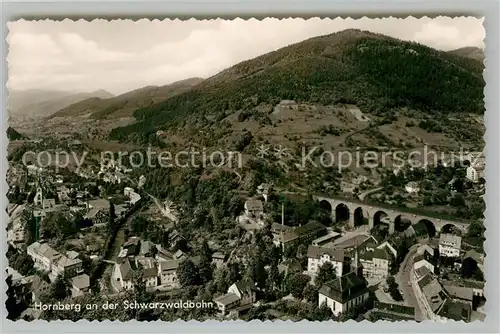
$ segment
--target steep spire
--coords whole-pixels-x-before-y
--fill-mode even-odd
[[[352,270],[358,277],[362,278],[363,276],[363,269],[361,264],[359,260],[359,248],[357,243],[356,241],[355,250],[354,261]]]

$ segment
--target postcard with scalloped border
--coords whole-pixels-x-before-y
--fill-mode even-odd
[[[379,321],[482,321],[486,315],[484,289],[485,131],[483,18],[441,18],[325,19],[145,20],[13,21],[8,24],[8,226],[7,311],[10,320],[134,320],[145,321],[206,320]]]

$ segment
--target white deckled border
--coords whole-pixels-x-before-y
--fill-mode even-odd
[[[24,321],[11,322],[6,320],[5,291],[2,295],[3,316],[2,331],[6,333],[24,332],[28,333],[39,332],[55,333],[92,332],[100,333],[111,332],[163,333],[167,332],[182,333],[201,332],[205,333],[276,332],[329,332],[456,332],[500,332],[499,317],[498,290],[499,266],[496,260],[499,253],[499,225],[497,221],[500,216],[499,196],[500,178],[496,171],[500,169],[499,156],[500,133],[497,129],[500,124],[499,109],[499,72],[498,61],[499,47],[498,3],[489,4],[472,2],[466,3],[449,1],[437,3],[374,3],[338,2],[310,3],[306,1],[290,3],[279,2],[243,3],[238,4],[233,1],[227,3],[186,2],[141,3],[124,2],[102,3],[51,3],[43,5],[39,3],[17,3],[3,4],[4,41],[7,36],[6,21],[12,21],[23,17],[27,19],[43,19],[50,14],[55,20],[67,17],[91,20],[97,17],[105,17],[112,19],[128,17],[132,19],[152,18],[160,13],[165,17],[188,19],[194,16],[204,18],[264,17],[271,14],[276,17],[333,17],[338,15],[349,17],[406,17],[407,13],[414,13],[417,18],[426,13],[431,17],[440,15],[431,13],[450,13],[446,16],[465,16],[486,17],[484,24],[487,34],[486,40],[485,101],[487,111],[485,117],[486,131],[487,181],[485,223],[487,229],[485,248],[487,253],[485,274],[487,282],[485,288],[487,317],[483,323],[478,322],[466,324],[453,321],[438,324],[427,322],[422,323],[408,322],[393,323],[382,321],[357,323],[353,320],[343,323],[302,321],[294,323],[290,321],[235,321],[222,323],[212,320],[201,323],[196,321],[185,322],[180,320],[170,323],[161,322],[151,323],[108,321],[99,322],[80,321],[76,324],[69,321],[46,322],[41,320],[28,323]],[[6,172],[7,119],[4,113],[1,159],[3,176]],[[7,65],[4,60],[2,101],[5,111],[7,96]],[[2,267],[7,267],[6,250],[6,233],[2,233]],[[4,177],[1,188],[5,191],[2,197],[3,205],[7,207],[6,191],[7,185]],[[6,41],[2,46],[5,61],[7,54]],[[8,218],[3,210],[4,223]],[[7,288],[3,278],[3,292]]]

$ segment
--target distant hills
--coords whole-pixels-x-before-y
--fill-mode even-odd
[[[74,117],[89,114],[91,118],[98,119],[110,119],[131,116],[134,111],[138,109],[150,106],[187,91],[204,80],[201,78],[191,78],[180,81],[171,84],[162,86],[148,86],[116,96],[110,97],[94,97],[88,98],[62,108],[48,118],[61,117]]]
[[[387,116],[402,108],[423,112],[429,115],[442,115],[459,112],[480,114],[484,112],[483,92],[484,80],[482,76],[483,64],[475,59],[467,58],[452,52],[439,51],[423,45],[365,31],[350,29],[338,33],[312,38],[240,63],[225,70],[195,86],[190,90],[162,102],[145,107],[134,112],[137,123],[113,130],[110,135],[111,139],[127,140],[147,137],[154,134],[156,130],[190,126],[201,128],[213,125],[239,110],[252,110],[260,105],[274,105],[284,99],[323,105],[349,104],[358,106],[363,112],[381,116]]]
[[[80,101],[90,98],[109,98],[114,95],[104,90],[102,90],[86,93],[81,93],[63,91],[43,90],[28,90],[24,91],[14,90],[9,91],[8,105],[9,115],[15,117],[47,117],[61,109]]]
[[[448,52],[463,57],[469,58],[483,62],[485,58],[484,51],[484,50],[477,47],[465,47],[454,50]]]

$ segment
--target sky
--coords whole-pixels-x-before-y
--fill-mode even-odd
[[[355,28],[384,34],[401,39],[415,41],[442,50],[450,50],[468,46],[484,47],[483,42],[485,35],[482,18],[452,18],[440,17],[433,19],[428,18],[386,19],[305,19],[223,20],[140,20],[135,22],[130,20],[58,21],[29,21],[21,20],[8,23],[9,32],[7,40],[9,44],[8,64],[9,70],[8,88],[17,90],[40,89],[88,92],[103,89],[118,94],[149,85],[164,85],[191,77],[207,78],[234,64],[312,37],[332,33],[350,28]]]

